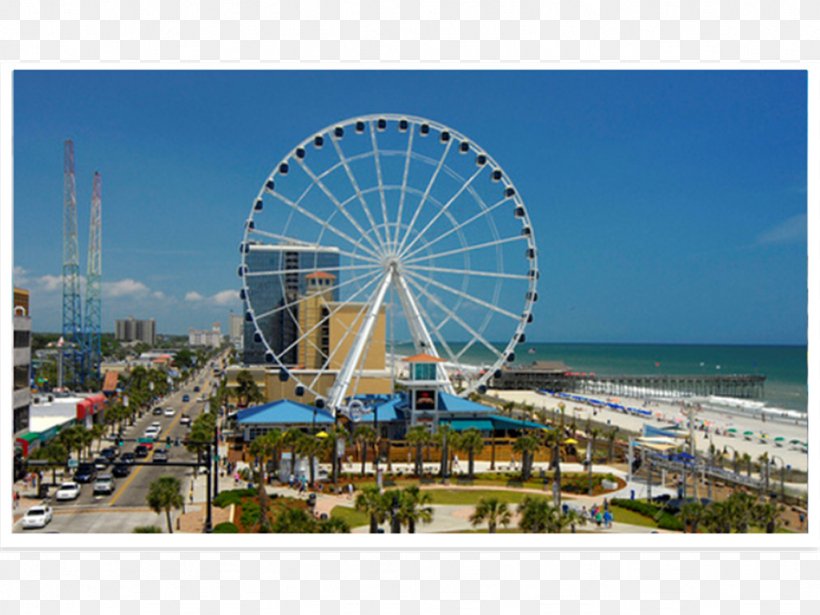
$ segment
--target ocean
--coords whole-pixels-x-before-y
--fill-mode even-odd
[[[767,407],[806,412],[808,399],[807,372],[807,346],[680,345],[652,344],[563,344],[523,343],[516,348],[516,363],[525,364],[535,360],[562,361],[571,371],[595,373],[600,376],[609,375],[649,375],[761,374],[766,376],[763,400]],[[474,345],[462,357],[462,363],[477,365],[488,364],[493,358],[487,349]],[[396,344],[396,353],[402,355],[413,354],[412,344]],[[453,351],[458,353],[459,345],[453,344]]]

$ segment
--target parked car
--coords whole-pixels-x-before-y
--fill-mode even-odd
[[[164,411],[164,415],[167,417],[173,417],[175,414],[175,409],[170,407],[166,407]]]
[[[122,478],[127,476],[131,473],[131,468],[130,464],[126,463],[118,463],[113,466],[112,472],[113,476],[117,478]]]
[[[109,495],[114,491],[115,487],[113,476],[110,474],[103,474],[98,477],[94,484],[94,489],[93,491],[94,495],[102,494]]]
[[[33,507],[28,510],[22,520],[22,525],[23,529],[41,528],[45,527],[53,519],[53,513],[51,507],[44,505],[39,505]]]
[[[132,451],[122,454],[119,460],[119,464],[132,464],[135,460],[135,455]]]
[[[135,447],[134,452],[134,457],[138,459],[147,457],[149,453],[149,447],[145,444],[140,444]]]
[[[188,394],[184,394],[182,398],[183,403],[184,402],[188,402],[190,401],[190,397]]]
[[[78,465],[73,478],[77,483],[89,483],[96,479],[97,473],[96,466],[92,463],[82,463]]]
[[[94,459],[94,464],[95,468],[99,470],[104,469],[110,464],[110,460],[106,457],[101,455]]]
[[[161,407],[157,406],[158,407],[153,408],[152,414],[156,416],[159,416],[163,414],[163,410]]]
[[[159,449],[154,452],[152,459],[153,463],[167,463],[168,459],[168,454],[165,450]]]
[[[65,482],[60,485],[55,495],[55,499],[58,501],[65,501],[77,499],[81,492],[81,485],[75,482]]]

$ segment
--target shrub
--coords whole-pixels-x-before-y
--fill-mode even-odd
[[[248,497],[254,497],[256,494],[256,490],[252,489],[234,489],[236,490],[222,491],[213,499],[213,504],[218,507],[224,508],[232,504],[236,505],[241,503],[242,499]]]
[[[134,528],[133,533],[162,533],[161,528],[153,525],[147,526],[139,526]]]
[[[234,523],[228,522],[223,522],[216,525],[213,529],[213,533],[239,533],[239,529]]]

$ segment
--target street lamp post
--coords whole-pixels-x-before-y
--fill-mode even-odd
[[[781,466],[780,469],[780,496],[781,502],[784,498],[785,494],[785,479],[786,465],[784,461],[780,456],[776,455],[772,455],[772,460],[778,460]]]
[[[376,443],[375,441],[374,464],[374,473],[378,478],[379,465],[380,439],[379,435],[378,416],[378,402],[374,406],[374,428]]]

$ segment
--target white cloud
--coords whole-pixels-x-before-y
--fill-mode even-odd
[[[238,292],[234,289],[227,289],[213,294],[214,295],[205,296],[195,291],[189,291],[185,296],[185,300],[191,302],[202,302],[216,306],[229,306],[237,303],[239,299]]]
[[[148,294],[150,290],[146,285],[141,282],[128,278],[114,282],[102,282],[102,289],[103,295],[112,298],[128,296],[139,296]]]
[[[45,292],[62,291],[62,280],[61,276],[58,276],[46,274],[37,278],[32,282]]]
[[[152,297],[157,298],[155,299],[163,300],[167,298],[167,296],[161,291],[155,291],[151,293]]]
[[[238,300],[238,292],[233,289],[228,289],[216,293],[210,298],[213,303],[220,306],[230,305],[236,303]]]
[[[806,241],[807,237],[807,214],[799,214],[789,218],[761,234],[758,238],[757,244],[773,244],[790,243],[800,241]]]

